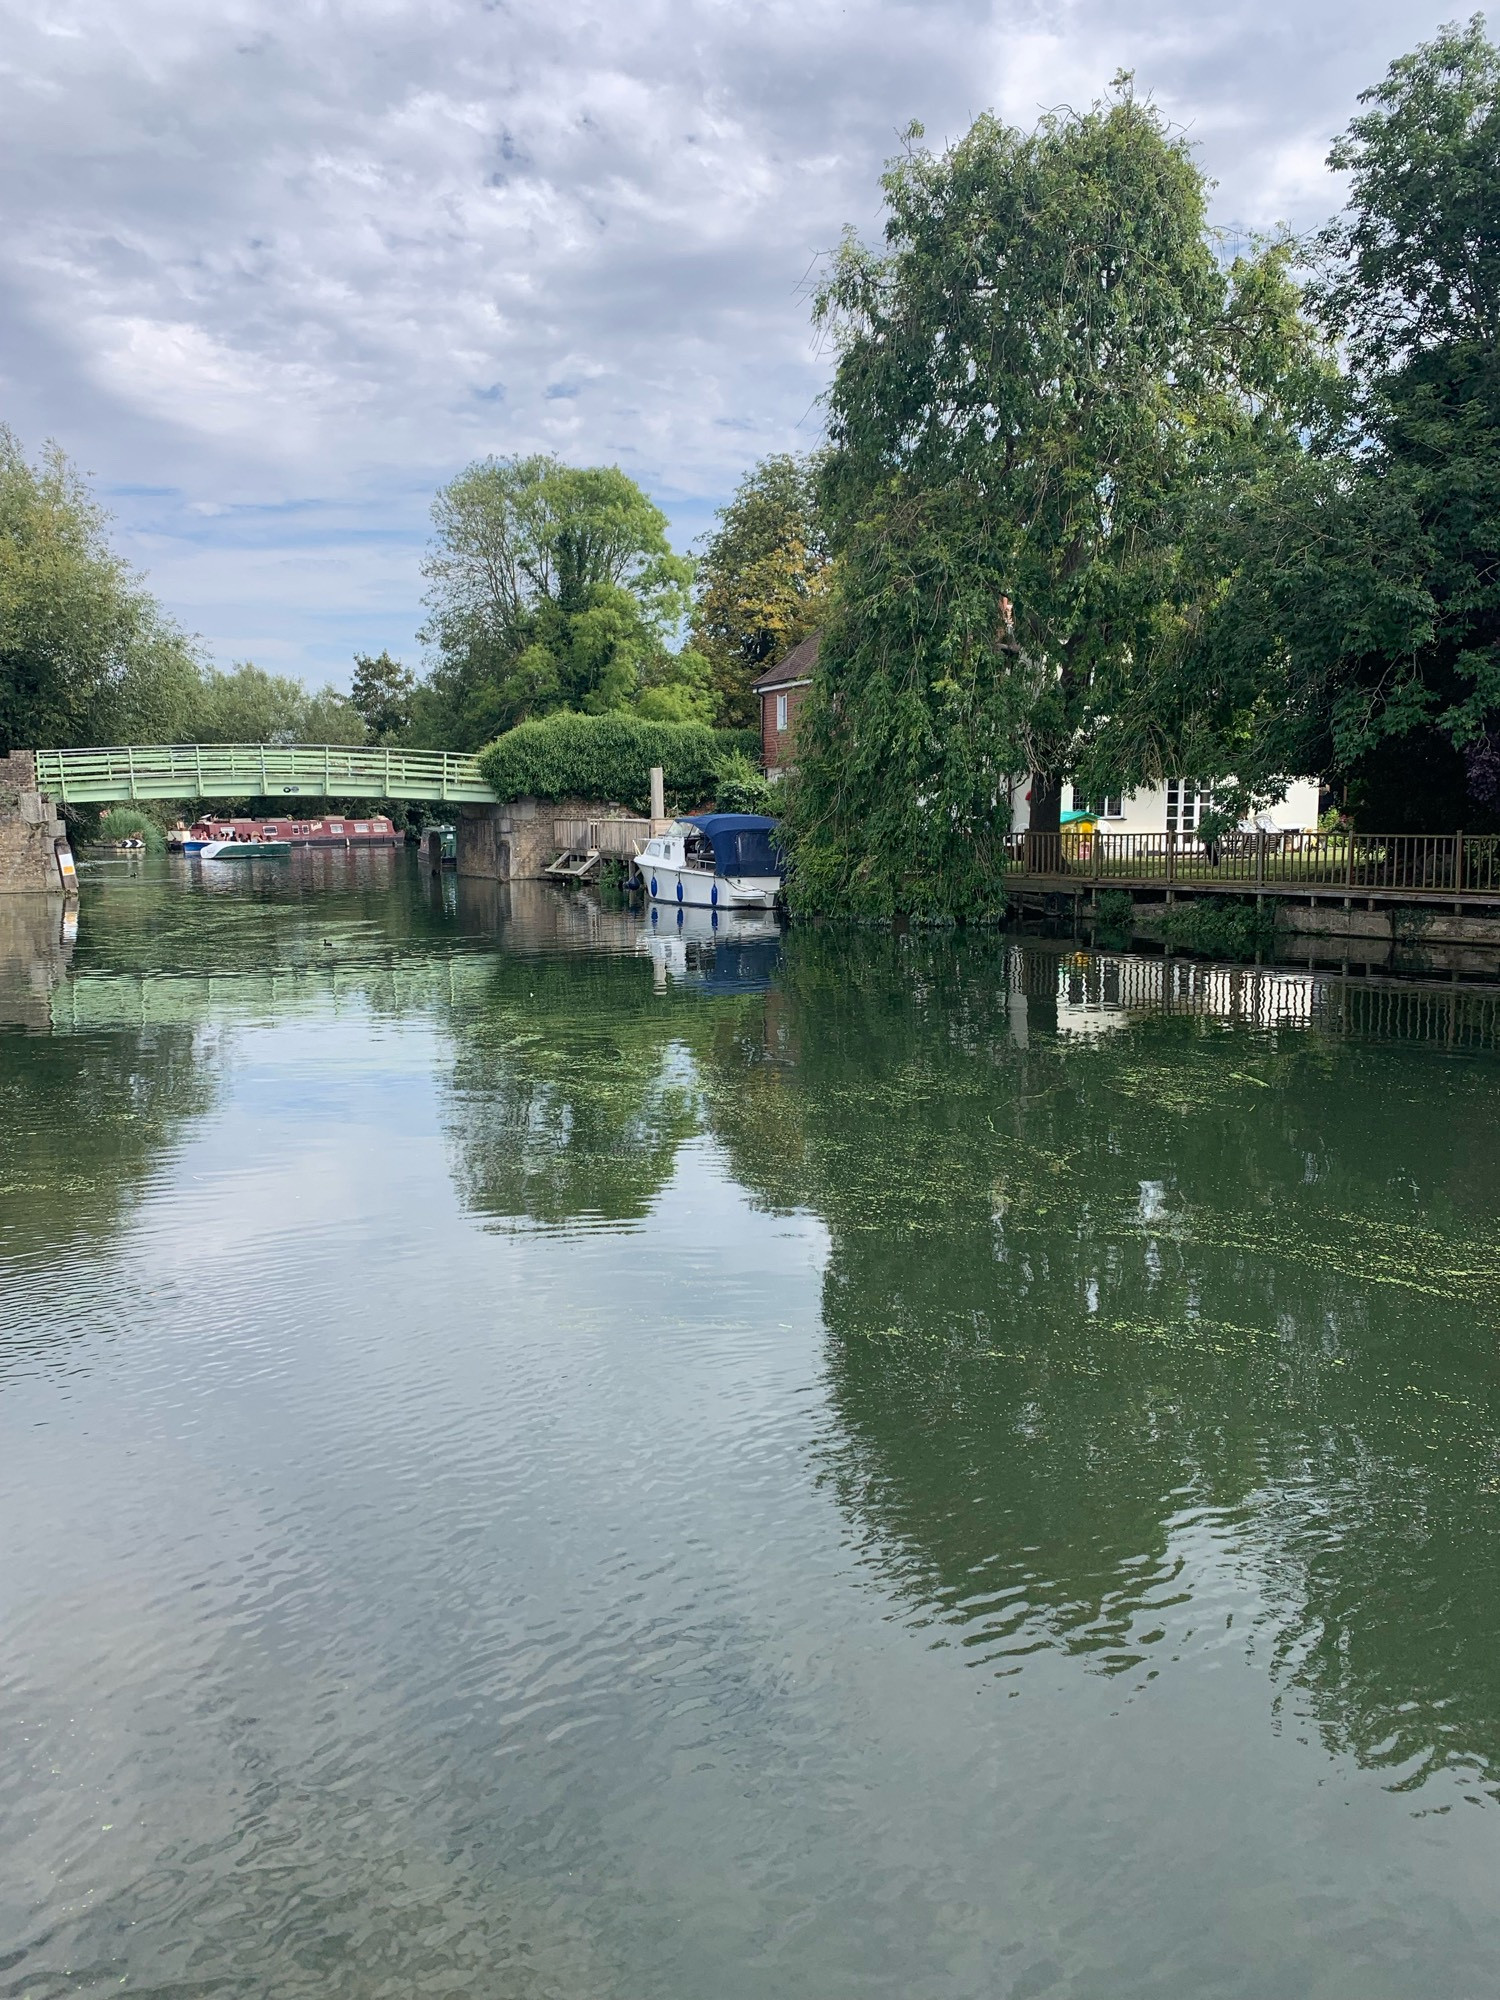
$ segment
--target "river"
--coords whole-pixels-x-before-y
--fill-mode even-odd
[[[475,1996],[475,2000],[975,2000],[1481,1996],[1500,1983],[1500,1006],[1494,995],[1190,965],[990,937],[688,936],[578,894],[425,880],[404,854],[197,867],[164,859],[90,866],[75,938],[0,901],[0,1995]]]

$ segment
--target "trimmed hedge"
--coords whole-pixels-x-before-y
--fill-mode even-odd
[[[478,752],[479,770],[502,802],[527,796],[550,800],[573,797],[619,804],[643,814],[649,810],[650,769],[656,764],[663,768],[667,810],[678,812],[716,798],[720,782],[747,777],[747,761],[760,751],[757,732],[716,730],[703,725],[656,722],[623,712],[595,716],[563,712],[520,724]]]

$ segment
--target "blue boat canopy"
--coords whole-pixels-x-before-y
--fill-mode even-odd
[[[774,839],[778,821],[767,816],[741,813],[706,813],[687,816],[687,822],[699,829],[708,840],[714,853],[716,873],[723,876],[782,876],[784,869],[783,859]]]

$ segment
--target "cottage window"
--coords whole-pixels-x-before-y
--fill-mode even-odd
[[[1123,817],[1123,801],[1120,795],[1106,795],[1101,798],[1084,803],[1082,810],[1104,819],[1118,819]]]
[[[785,731],[788,725],[788,695],[780,692],[775,699],[776,729],[779,733]]]
[[[1212,788],[1200,785],[1197,780],[1171,779],[1167,786],[1166,823],[1168,832],[1195,833],[1203,815],[1209,811],[1212,803]]]

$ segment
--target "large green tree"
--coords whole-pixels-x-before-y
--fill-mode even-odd
[[[247,661],[226,670],[208,669],[203,673],[191,715],[191,740],[207,743],[289,744],[294,743],[358,744],[367,740],[364,722],[350,698],[330,685],[311,692],[300,680],[271,673]]]
[[[1172,751],[1143,692],[1186,646],[1211,584],[1186,555],[1186,526],[1206,487],[1239,478],[1261,435],[1285,430],[1285,378],[1305,361],[1306,340],[1279,248],[1225,270],[1206,229],[1205,184],[1185,142],[1121,78],[1112,97],[1084,113],[1053,113],[1027,134],[984,116],[952,150],[937,156],[913,142],[885,173],[886,245],[880,253],[846,240],[820,304],[838,345],[823,496],[840,570],[839,609],[825,636],[819,682],[801,724],[802,765],[793,796],[797,895],[818,906],[957,917],[997,906],[1010,773],[1030,769],[1033,826],[1056,827],[1062,781],[1107,750],[1117,780],[1155,775]]]
[[[721,726],[752,727],[759,723],[751,684],[760,673],[818,627],[826,614],[832,571],[817,495],[818,459],[777,453],[760,462],[742,480],[730,502],[717,514],[717,528],[703,540],[691,626],[696,646],[711,661]]]
[[[197,696],[199,668],[193,648],[109,544],[107,518],[65,456],[53,447],[30,461],[13,432],[0,425],[0,755],[12,749],[169,740],[180,734]]]
[[[417,708],[417,729],[427,740],[441,735],[449,748],[475,747],[523,720],[564,708],[596,713],[638,705],[662,719],[707,719],[712,703],[706,662],[673,652],[672,643],[686,614],[693,565],[670,550],[664,516],[631,479],[616,467],[573,468],[545,455],[475,462],[439,493],[433,509],[435,537],[424,565],[429,616],[424,635],[437,657]]]
[[[404,739],[411,727],[416,677],[384,649],[379,656],[356,654],[350,699],[374,744],[396,743]]]
[[[1451,27],[1394,64],[1330,153],[1330,165],[1349,175],[1349,207],[1318,239],[1309,303],[1347,356],[1347,374],[1308,431],[1309,447],[1248,495],[1224,540],[1231,579],[1207,636],[1207,654],[1252,721],[1242,759],[1246,770],[1310,769],[1338,776],[1360,821],[1383,832],[1500,825],[1500,121],[1500,56],[1477,17],[1464,29]]]

